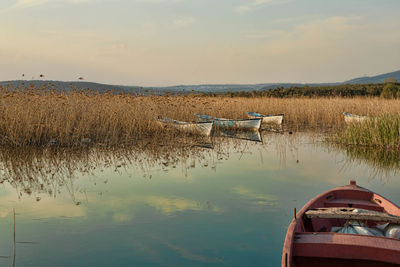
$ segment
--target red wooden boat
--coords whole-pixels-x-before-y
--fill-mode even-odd
[[[334,232],[333,229],[343,227],[351,220],[361,221],[368,227],[375,227],[387,223],[400,225],[400,208],[385,198],[364,188],[357,186],[355,181],[350,181],[350,184],[330,190],[317,196],[307,203],[298,213],[294,212],[294,218],[288,228],[283,249],[282,260],[282,267],[307,266],[400,266],[400,240],[393,237],[340,233]]]

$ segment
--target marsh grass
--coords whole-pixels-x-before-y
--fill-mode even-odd
[[[0,92],[0,145],[15,147],[56,145],[61,146],[81,146],[88,143],[93,144],[103,144],[109,146],[123,146],[134,145],[147,140],[156,139],[160,142],[174,142],[178,138],[187,138],[185,134],[171,127],[160,125],[153,120],[154,116],[161,116],[186,121],[195,121],[194,113],[206,114],[217,117],[223,117],[235,119],[247,117],[247,111],[253,111],[266,114],[285,114],[284,123],[286,129],[302,130],[308,128],[326,131],[335,131],[344,127],[343,112],[350,112],[361,115],[393,114],[400,112],[400,101],[376,98],[249,98],[220,96],[216,97],[194,96],[137,96],[122,94],[99,94],[91,92],[76,91],[68,93],[57,93],[51,90],[16,90],[12,91],[2,88]]]
[[[372,147],[379,149],[398,151],[400,150],[400,113],[395,114],[385,114],[370,118],[362,122],[352,123],[344,130],[336,135],[335,139],[339,144],[346,145],[357,146]]]

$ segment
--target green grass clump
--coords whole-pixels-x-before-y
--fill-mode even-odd
[[[336,136],[336,140],[339,144],[346,145],[353,145],[375,147],[392,150],[400,150],[400,113],[396,114],[386,114],[375,117],[372,117],[362,122],[355,122],[348,126],[344,131],[337,134]]]

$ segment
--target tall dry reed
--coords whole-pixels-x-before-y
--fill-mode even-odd
[[[99,94],[81,92],[63,93],[47,92],[36,90],[13,92],[6,90],[0,90],[0,144],[9,146],[46,145],[53,141],[57,144],[67,146],[79,145],[87,139],[94,143],[101,143],[114,145],[131,144],[151,138],[157,138],[162,141],[182,135],[177,130],[160,125],[154,120],[154,116],[162,116],[185,121],[192,121],[196,120],[193,114],[198,113],[219,117],[232,118],[246,118],[248,110],[266,114],[285,113],[285,124],[297,129],[314,128],[323,130],[340,128],[344,126],[343,112],[349,112],[362,115],[375,115],[383,113],[400,113],[400,101],[375,98],[275,98],[241,98],[219,97],[168,96],[142,96]]]

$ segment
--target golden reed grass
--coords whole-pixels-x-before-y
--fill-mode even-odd
[[[246,98],[187,96],[142,96],[102,94],[79,92],[64,93],[46,92],[37,90],[19,91],[9,91],[3,88],[0,92],[0,145],[9,146],[46,145],[53,141],[62,146],[70,146],[79,145],[85,140],[90,140],[94,143],[101,143],[109,145],[132,144],[136,142],[151,139],[165,140],[182,135],[176,129],[161,126],[154,120],[154,116],[162,116],[185,121],[192,121],[196,120],[193,114],[197,113],[234,119],[246,118],[248,110],[266,114],[285,114],[285,124],[298,129],[308,128],[323,129],[336,129],[344,126],[343,112],[349,112],[361,115],[375,115],[385,113],[395,114],[400,112],[400,101],[377,98]]]

